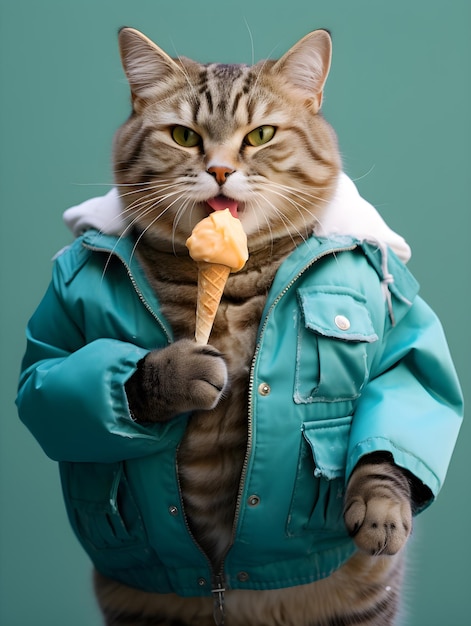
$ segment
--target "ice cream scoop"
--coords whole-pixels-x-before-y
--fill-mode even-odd
[[[191,257],[198,265],[198,289],[195,338],[198,343],[206,344],[208,340],[227,279],[230,273],[240,271],[244,266],[248,258],[247,239],[246,235],[239,220],[231,214],[229,209],[215,211],[206,218],[197,223],[186,243]]]

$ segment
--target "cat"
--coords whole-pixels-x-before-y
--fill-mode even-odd
[[[191,534],[218,572],[231,545],[240,483],[247,459],[249,372],[265,300],[278,268],[298,245],[309,238],[333,194],[342,165],[335,133],[320,113],[323,91],[330,65],[332,39],[325,29],[309,33],[278,61],[266,60],[253,66],[212,64],[203,65],[185,58],[172,59],[144,35],[128,27],[119,32],[121,59],[131,88],[133,112],[114,137],[114,170],[129,234],[134,238],[136,254],[173,330],[176,342],[146,355],[125,387],[133,418],[142,425],[170,421],[187,410],[193,412],[178,452],[178,474],[186,518]],[[395,465],[390,454],[385,452],[364,457],[352,473],[344,498],[344,521],[359,550],[329,576],[305,585],[261,591],[226,590],[223,607],[210,597],[186,598],[137,590],[95,572],[96,593],[108,626],[157,624],[204,625],[208,624],[325,626],[335,624],[392,625],[399,609],[404,562],[403,549],[411,532],[414,503],[427,498],[411,474]],[[208,198],[215,202],[234,207],[248,237],[249,259],[244,270],[229,277],[208,346],[197,345],[194,341],[197,270],[184,245],[194,225],[209,213]]]

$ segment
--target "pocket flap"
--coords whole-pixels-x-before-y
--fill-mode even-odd
[[[359,293],[352,291],[335,291],[334,287],[317,288],[298,289],[298,296],[303,314],[305,324],[307,328],[320,335],[347,341],[368,342],[373,342],[378,339],[367,307],[365,298]]]
[[[310,446],[312,451],[315,465],[314,475],[317,477],[323,477],[328,480],[339,478],[345,475],[345,470],[349,436],[352,416],[336,418],[303,423],[303,435]]]

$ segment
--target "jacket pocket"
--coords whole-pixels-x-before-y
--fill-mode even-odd
[[[70,522],[80,542],[98,568],[128,568],[137,567],[148,561],[151,553],[148,547],[144,525],[125,473],[125,467],[122,462],[108,464],[88,463],[61,463],[62,484]]]
[[[343,520],[343,506],[346,460],[352,416],[348,416],[303,423],[297,472],[287,524],[287,534],[293,536],[316,531],[337,534],[344,531]]]
[[[368,345],[378,340],[366,303],[364,296],[352,290],[340,289],[330,286],[302,289],[297,290],[301,313],[301,318],[298,328],[294,399],[297,404],[317,402],[332,402],[351,401],[358,398],[369,374],[368,353]]]

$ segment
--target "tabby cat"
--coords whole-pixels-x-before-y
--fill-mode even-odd
[[[190,531],[217,571],[230,547],[239,486],[247,449],[247,403],[250,365],[267,292],[282,261],[313,231],[334,191],[341,166],[335,134],[320,113],[323,89],[330,65],[331,41],[328,31],[318,30],[306,36],[278,61],[266,60],[253,66],[212,64],[204,65],[185,58],[173,59],[138,31],[125,27],[119,34],[121,57],[132,92],[132,114],[116,134],[114,148],[115,175],[129,232],[135,239],[135,252],[171,324],[176,341],[164,349],[149,353],[125,387],[134,420],[143,424],[169,420],[186,411],[193,412],[178,452],[178,472],[185,513]],[[348,624],[391,625],[397,612],[403,565],[402,549],[412,529],[413,479],[393,464],[387,453],[364,458],[354,471],[345,494],[344,520],[359,550],[333,574],[314,583],[290,588],[260,591],[226,590],[223,607],[215,606],[212,598],[185,598],[136,590],[96,573],[95,584],[100,605],[108,626],[164,624],[208,626],[215,623],[231,626],[320,626]],[[184,244],[196,222],[224,204],[237,214],[248,237],[250,257],[244,271],[230,275],[208,347],[193,342],[197,272]]]

